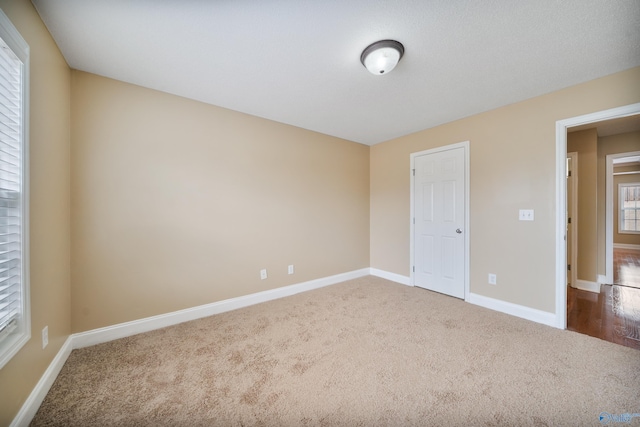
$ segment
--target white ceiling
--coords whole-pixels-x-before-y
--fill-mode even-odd
[[[198,0],[32,0],[37,9],[72,68],[209,103],[226,108],[370,145],[640,65],[640,0]],[[372,76],[359,62],[362,49],[380,39],[396,39],[405,45],[405,55],[392,74]]]

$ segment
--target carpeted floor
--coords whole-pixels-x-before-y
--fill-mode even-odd
[[[481,308],[456,299],[372,277],[365,277],[298,295],[87,348],[73,351],[31,424],[35,426],[286,426],[537,425],[600,425],[599,416],[603,411],[614,416],[640,413],[640,351],[568,331],[563,331]],[[640,425],[640,417],[631,419],[630,425]]]

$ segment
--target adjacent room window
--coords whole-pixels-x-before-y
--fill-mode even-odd
[[[28,254],[28,205],[27,168],[28,164],[27,133],[27,100],[29,47],[3,12],[0,10],[0,369],[8,362],[30,338]]]
[[[619,233],[640,233],[640,183],[621,183],[619,186],[619,214],[618,229]]]

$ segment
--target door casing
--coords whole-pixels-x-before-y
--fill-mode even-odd
[[[571,266],[571,270],[570,274],[572,287],[576,288],[577,276],[577,251],[578,247],[577,243],[578,235],[578,190],[577,192],[579,175],[578,168],[579,160],[577,152],[572,152],[567,154],[567,158],[571,158],[572,164],[572,183],[571,188],[567,188],[567,195],[571,194],[570,199],[572,203],[568,210],[571,214],[571,236],[570,240],[567,240],[567,247],[571,249],[568,253],[570,253],[570,257],[568,257],[567,261]]]

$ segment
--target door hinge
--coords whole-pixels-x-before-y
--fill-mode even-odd
[[[570,169],[568,172],[568,176],[571,177],[572,175],[572,173]]]
[[[415,169],[412,170],[413,176],[415,176]]]
[[[412,271],[415,272],[415,266],[413,266]]]
[[[567,266],[567,270],[570,271],[571,271],[571,266],[569,263]]]
[[[569,216],[568,221],[568,223],[571,224],[571,219]]]
[[[413,219],[413,224],[415,224],[415,216]]]

